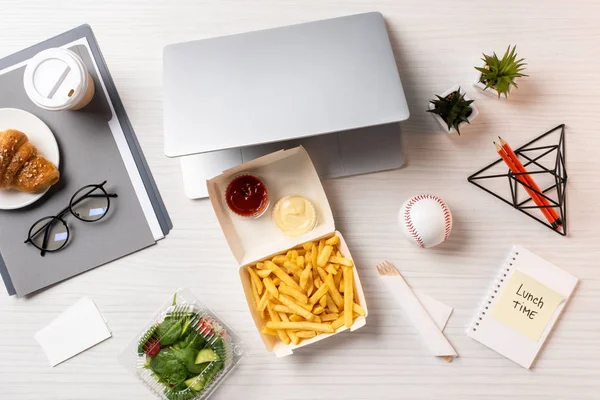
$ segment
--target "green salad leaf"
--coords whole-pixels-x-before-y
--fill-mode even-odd
[[[182,333],[182,325],[180,320],[174,317],[166,317],[164,321],[158,326],[155,332],[156,335],[159,339],[161,346],[165,346],[174,344],[180,337]]]
[[[191,318],[190,316],[187,316],[182,328],[182,337],[187,333],[189,328],[190,328]]]
[[[161,380],[171,385],[177,385],[185,381],[188,373],[185,365],[175,354],[172,349],[166,348],[161,350],[150,362],[150,367],[154,373],[160,376]]]
[[[166,389],[165,394],[168,400],[190,400],[196,397],[200,393],[189,388],[184,384],[182,384],[177,386],[172,389]]]
[[[222,359],[225,359],[226,356],[225,351],[225,344],[224,340],[221,336],[217,336],[214,341],[210,346],[215,353]]]
[[[193,330],[182,340],[173,346],[175,347],[186,348],[190,347],[198,351],[203,349],[206,345],[206,341],[201,334]]]

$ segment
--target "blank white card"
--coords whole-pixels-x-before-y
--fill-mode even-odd
[[[51,365],[55,366],[68,359],[111,337],[111,332],[107,326],[105,321],[93,301],[86,296],[66,310],[48,325],[36,333],[34,337],[44,351],[49,360]]]

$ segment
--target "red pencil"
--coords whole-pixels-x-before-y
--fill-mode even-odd
[[[515,173],[520,173],[520,172],[517,166],[509,155],[504,148],[495,142],[494,144],[498,153],[512,172]],[[522,184],[525,189],[537,206],[543,207],[543,204],[541,200],[539,195],[534,191],[528,188],[526,185],[532,186],[523,178],[527,175],[516,175],[515,178]],[[555,219],[550,213],[548,208],[540,208],[540,210],[544,216],[552,226],[556,228],[559,225],[556,225]]]
[[[543,193],[541,189],[530,174],[526,174],[522,175],[529,186],[537,192],[536,194],[541,202],[543,206],[545,206],[549,213],[552,218],[551,224],[559,226],[563,224],[558,214],[555,209],[551,207],[551,203],[543,196],[537,193]],[[514,152],[510,146],[505,140],[498,136],[501,145],[503,149],[507,152],[509,156],[513,161],[517,168],[520,173],[524,173],[528,171],[527,170]]]

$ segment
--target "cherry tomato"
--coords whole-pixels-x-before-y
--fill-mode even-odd
[[[155,357],[159,352],[161,348],[160,345],[159,340],[155,338],[150,338],[146,343],[143,348],[145,353],[150,357]]]
[[[203,334],[208,336],[212,336],[214,333],[211,322],[205,318],[201,318],[198,323],[198,330]]]

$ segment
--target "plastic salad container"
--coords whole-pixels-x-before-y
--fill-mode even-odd
[[[204,305],[186,289],[178,289],[174,295],[159,311],[122,354],[119,359],[125,367],[135,372],[136,376],[152,391],[160,398],[168,400],[192,400],[207,399],[238,365],[244,352],[244,344],[228,325]]]

